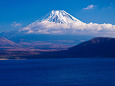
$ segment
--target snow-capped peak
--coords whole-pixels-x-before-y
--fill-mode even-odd
[[[23,31],[29,33],[43,33],[47,34],[54,33],[64,33],[63,28],[64,30],[67,29],[71,29],[75,28],[76,25],[80,26],[79,27],[84,24],[84,23],[79,20],[68,13],[66,11],[62,10],[53,10],[45,16],[42,20],[38,20],[32,23],[25,27],[21,30],[19,31]],[[60,32],[59,30],[60,28]],[[69,32],[68,30],[67,32]]]
[[[58,23],[65,24],[69,24],[75,22],[81,22],[81,21],[77,19],[65,11],[63,10],[53,10],[45,16],[42,20],[42,21],[46,21]]]

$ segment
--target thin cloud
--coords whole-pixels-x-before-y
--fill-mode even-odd
[[[21,27],[23,25],[21,23],[13,22],[11,25],[14,27]]]
[[[96,6],[94,5],[89,5],[85,8],[82,8],[85,10],[92,9]]]
[[[113,5],[113,3],[110,3],[110,5]]]

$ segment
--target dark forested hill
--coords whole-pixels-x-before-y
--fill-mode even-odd
[[[69,55],[75,56],[80,57],[78,56],[83,57],[115,57],[115,38],[101,37],[96,37],[98,38],[94,38],[88,41],[82,43],[73,47],[69,48],[68,51]]]

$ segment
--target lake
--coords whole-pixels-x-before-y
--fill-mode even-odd
[[[64,58],[60,59],[42,59],[24,60],[1,60],[0,63],[0,86],[115,86],[115,58]]]

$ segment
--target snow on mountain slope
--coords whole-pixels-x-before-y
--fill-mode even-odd
[[[70,24],[74,22],[82,23],[81,22],[81,21],[77,19],[65,11],[63,10],[53,10],[45,16],[42,20],[42,21],[46,21],[58,23],[65,24]]]

